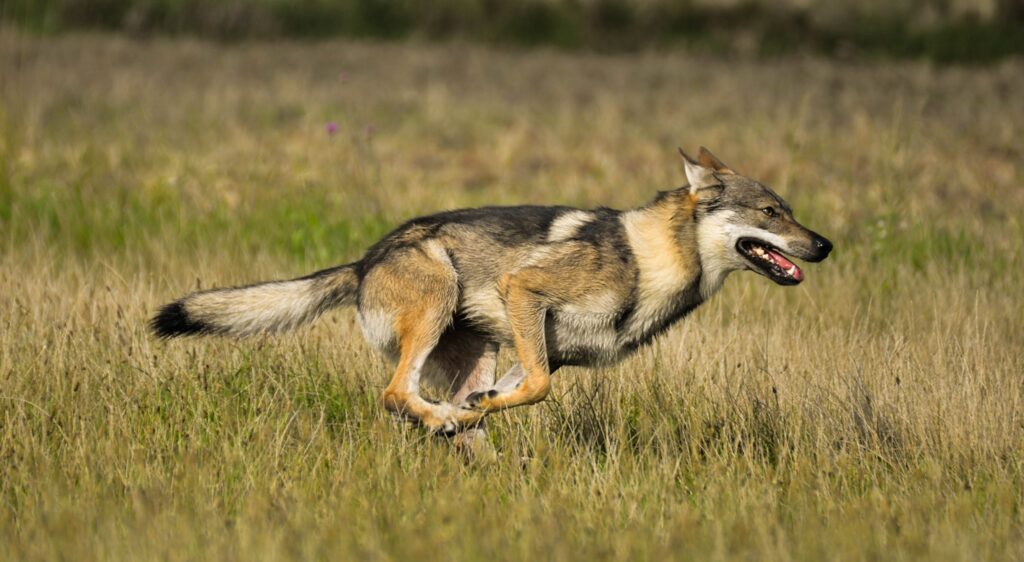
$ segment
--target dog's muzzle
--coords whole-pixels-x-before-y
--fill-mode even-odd
[[[822,261],[828,257],[833,248],[833,244],[827,239],[816,233],[812,233],[812,253],[804,258],[805,260],[811,262],[818,262]]]

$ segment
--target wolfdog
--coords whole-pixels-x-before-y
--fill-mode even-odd
[[[436,433],[480,432],[487,414],[541,401],[549,394],[551,374],[563,366],[603,366],[619,361],[661,334],[717,292],[730,272],[749,269],[781,285],[798,285],[805,275],[786,255],[815,263],[827,258],[833,243],[798,223],[784,200],[763,184],[734,172],[702,146],[695,161],[680,149],[688,186],[663,192],[645,206],[625,211],[602,208],[586,210],[560,206],[493,207],[448,211],[407,221],[375,244],[357,261],[289,280],[197,292],[162,307],[151,321],[151,329],[161,338],[195,334],[248,335],[289,331],[339,306],[354,305],[361,330],[369,344],[395,362],[394,376],[383,392],[383,407]],[[498,352],[501,345],[513,345],[519,361],[500,380],[495,380]],[[421,382],[440,389],[448,399],[437,403],[420,395]]]

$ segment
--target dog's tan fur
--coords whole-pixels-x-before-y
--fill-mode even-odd
[[[360,261],[298,279],[192,294],[163,308],[152,324],[162,337],[194,333],[218,333],[235,336],[291,329],[338,305],[355,304],[366,341],[396,362],[394,375],[382,394],[385,408],[435,431],[458,431],[478,427],[489,413],[544,400],[551,387],[551,373],[563,365],[597,366],[614,363],[652,339],[716,292],[730,271],[757,268],[740,250],[742,237],[768,238],[774,248],[811,260],[823,259],[832,245],[796,223],[782,199],[760,184],[740,176],[702,147],[697,162],[683,155],[689,186],[662,194],[649,205],[625,212],[601,209],[587,211],[562,207],[528,207],[472,209],[413,219],[374,245]],[[519,363],[495,382],[496,356],[501,345],[514,345]],[[421,397],[421,384],[442,388],[449,400],[437,404]],[[781,283],[800,282],[766,270]]]

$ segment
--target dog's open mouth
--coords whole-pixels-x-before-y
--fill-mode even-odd
[[[754,270],[781,285],[795,285],[803,281],[803,274],[800,268],[788,259],[776,248],[765,242],[751,238],[742,238],[737,243],[737,251],[744,257]]]

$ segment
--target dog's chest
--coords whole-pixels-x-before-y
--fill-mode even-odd
[[[702,299],[699,292],[699,279],[693,279],[689,284],[683,285],[673,291],[667,291],[663,294],[640,300],[632,311],[620,323],[620,342],[629,349],[633,349],[648,342],[654,337],[668,329],[673,323],[687,314],[702,303]]]

